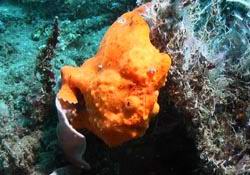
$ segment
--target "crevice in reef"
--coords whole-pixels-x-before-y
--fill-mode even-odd
[[[88,144],[85,159],[92,165],[92,169],[88,173],[89,175],[100,173],[101,166],[105,174],[134,175],[141,174],[148,175],[155,174],[159,175],[164,174],[205,174],[201,168],[201,160],[200,162],[198,151],[195,144],[194,135],[190,135],[190,129],[191,123],[186,116],[175,108],[173,104],[169,101],[164,87],[160,90],[159,103],[161,109],[157,117],[150,123],[150,127],[142,138],[136,139],[116,148],[109,149],[100,139],[90,133],[86,133],[87,142]],[[103,150],[97,153],[96,150]]]

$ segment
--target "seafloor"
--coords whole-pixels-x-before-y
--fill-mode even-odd
[[[162,89],[159,96],[160,112],[155,120],[151,122],[150,127],[145,135],[141,138],[112,149],[108,147],[99,139],[87,131],[83,131],[87,139],[86,159],[91,165],[92,169],[88,171],[82,171],[81,174],[106,175],[166,175],[189,174],[245,174],[250,173],[250,44],[250,2],[246,0],[166,0],[160,1],[155,0],[153,9],[148,13],[147,20],[151,25],[152,33],[151,38],[153,44],[163,52],[170,53],[173,63],[167,86]],[[57,115],[54,103],[55,95],[60,84],[60,68],[64,65],[80,65],[83,61],[96,53],[100,41],[108,27],[122,14],[145,2],[132,0],[103,0],[97,1],[87,0],[83,1],[77,0],[0,0],[0,175],[43,175],[51,173],[56,169],[70,165],[58,144],[56,135]],[[54,47],[48,48],[49,38],[53,38],[56,29],[57,34]]]

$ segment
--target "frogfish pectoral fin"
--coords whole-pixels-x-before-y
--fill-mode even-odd
[[[58,94],[57,95],[57,96],[59,99],[65,101],[63,102],[67,102],[71,104],[75,104],[78,103],[77,97],[76,94],[72,88],[70,88],[68,84],[63,84]]]

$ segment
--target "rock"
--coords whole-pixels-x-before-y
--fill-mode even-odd
[[[3,33],[4,32],[6,28],[5,29],[5,25],[0,19],[0,33]]]
[[[0,118],[4,117],[8,117],[9,115],[9,108],[7,104],[2,100],[0,100]]]
[[[35,163],[36,153],[40,145],[39,140],[42,136],[40,131],[36,132],[35,132],[30,135],[24,136],[24,137],[20,139],[16,137],[9,138],[5,139],[2,140],[2,146],[8,155],[7,157],[9,157],[11,161],[9,163],[10,168],[8,169],[12,169],[14,172],[14,169],[19,169],[19,170],[29,174],[30,173],[26,171],[31,171],[32,167],[31,166]],[[14,166],[13,164],[12,160],[13,162],[14,160]]]

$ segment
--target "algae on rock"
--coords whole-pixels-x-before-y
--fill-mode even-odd
[[[250,81],[250,38],[250,28],[249,24],[250,20],[248,2],[232,0],[228,1],[219,0],[193,1],[168,1],[153,0],[153,7],[147,16],[149,21],[152,25],[152,42],[163,51],[171,54],[173,60],[173,64],[171,74],[166,90],[169,95],[169,99],[187,116],[192,118],[193,124],[196,131],[197,146],[200,151],[201,157],[215,173],[231,174],[246,173],[250,171],[248,164],[238,166],[249,156],[250,142],[249,131],[250,115],[249,117],[250,101],[250,91],[249,87]]]
[[[0,174],[8,175],[17,172],[23,174],[48,174],[57,166],[65,161],[57,161],[58,157],[62,157],[62,153],[57,144],[56,131],[56,122],[57,118],[56,114],[53,110],[54,106],[50,106],[52,112],[40,121],[35,114],[40,109],[43,93],[41,90],[42,86],[39,75],[35,73],[37,55],[45,47],[46,41],[51,32],[51,28],[55,15],[59,17],[58,19],[60,31],[59,43],[56,48],[55,53],[51,62],[52,66],[51,70],[56,76],[56,83],[59,84],[59,71],[62,66],[66,64],[75,65],[87,58],[91,57],[96,51],[100,41],[106,29],[118,15],[127,10],[133,6],[133,2],[119,1],[101,1],[75,1],[19,0],[5,0],[0,2],[0,77],[1,75],[0,83],[0,122]],[[57,91],[57,85],[53,90]],[[54,156],[48,159],[48,155]],[[45,131],[52,131],[48,133]]]

